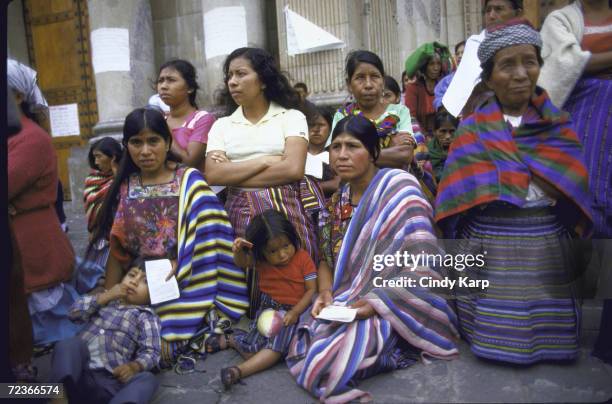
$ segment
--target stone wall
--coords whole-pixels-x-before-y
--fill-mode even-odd
[[[165,61],[176,58],[184,59],[193,63],[197,70],[198,82],[203,89],[207,87],[204,52],[204,38],[202,8],[202,0],[151,0],[155,57],[155,75],[160,67]],[[208,95],[200,90],[197,100],[198,104],[206,104],[210,101]],[[154,86],[155,76],[151,80],[151,94],[155,93]]]
[[[482,21],[480,0],[338,0],[334,1],[320,0],[276,0],[279,51],[281,67],[286,70],[293,81],[304,81],[309,87],[312,101],[325,104],[342,102],[347,98],[344,73],[344,60],[348,52],[355,49],[368,49],[378,54],[383,61],[386,73],[394,77],[399,81],[405,60],[418,46],[426,42],[436,41],[446,44],[453,50],[455,44],[482,30]],[[286,25],[283,9],[287,4],[291,9],[344,41],[346,45],[344,49],[318,52],[291,57],[287,55]]]

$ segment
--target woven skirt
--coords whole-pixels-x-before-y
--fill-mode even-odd
[[[269,349],[281,353],[283,357],[287,355],[290,343],[299,323],[299,322],[289,326],[283,326],[278,334],[272,337],[268,338],[260,334],[257,328],[257,320],[264,309],[272,309],[286,312],[290,310],[292,306],[279,303],[275,301],[268,295],[262,292],[261,295],[260,307],[254,319],[250,322],[247,334],[236,334],[235,341],[241,351],[245,352],[254,353],[258,352],[263,349]]]
[[[568,236],[556,217],[548,209],[517,209],[518,217],[508,214],[499,215],[486,213],[470,217],[464,225],[457,253],[485,254],[485,267],[467,269],[462,275],[475,280],[488,280],[490,285],[487,289],[465,288],[456,289],[458,314],[461,332],[470,344],[472,352],[479,357],[520,364],[529,364],[544,360],[574,360],[578,353],[579,309],[574,298],[569,274],[568,261],[565,257],[563,240]]]
[[[316,238],[316,228],[305,209],[301,197],[301,191],[299,183],[284,185],[251,191],[247,191],[234,188],[229,189],[225,208],[228,213],[233,229],[238,237],[244,237],[247,226],[254,217],[271,208],[284,214],[295,228],[304,248],[309,254],[314,262],[318,262],[318,244]]]

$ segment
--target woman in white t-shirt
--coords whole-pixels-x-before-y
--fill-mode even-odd
[[[228,187],[227,200],[225,206],[237,236],[244,237],[245,229],[253,217],[268,209],[275,209],[285,214],[296,229],[305,249],[317,263],[318,251],[314,224],[304,210],[309,203],[323,203],[323,196],[317,185],[311,182],[313,194],[306,196],[300,192],[300,181],[304,181],[305,164],[308,145],[308,126],[304,114],[297,110],[299,99],[286,77],[280,72],[273,58],[267,51],[257,48],[239,48],[232,52],[224,62],[225,89],[223,95],[226,106],[226,116],[217,120],[209,132],[206,162],[206,179],[210,185],[223,185]]]

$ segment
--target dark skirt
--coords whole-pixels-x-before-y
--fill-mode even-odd
[[[579,309],[573,296],[567,260],[564,255],[563,246],[567,233],[556,218],[547,208],[490,211],[469,217],[463,228],[457,253],[485,254],[485,267],[467,269],[463,275],[473,279],[487,279],[491,285],[486,289],[456,289],[458,314],[461,332],[470,344],[472,352],[479,357],[520,364],[529,364],[544,360],[566,360],[575,359],[578,353]]]

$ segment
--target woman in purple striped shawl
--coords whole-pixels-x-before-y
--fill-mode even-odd
[[[379,169],[375,165],[380,149],[375,127],[367,118],[349,115],[338,122],[332,134],[330,161],[335,171],[346,184],[336,193],[320,216],[321,258],[319,265],[318,282],[319,294],[310,313],[303,314],[286,360],[297,383],[323,402],[343,402],[369,398],[368,393],[353,387],[355,382],[376,374],[406,367],[414,363],[420,355],[448,359],[454,358],[458,353],[456,342],[456,317],[445,298],[426,287],[420,287],[418,280],[425,278],[441,279],[442,273],[423,266],[414,271],[398,262],[391,263],[387,260],[398,253],[416,253],[437,251],[432,222],[432,210],[422,193],[417,179],[407,172],[397,169]],[[329,305],[348,306],[357,309],[355,319],[349,322],[331,321],[315,318]],[[382,257],[386,257],[386,267],[380,269]]]

